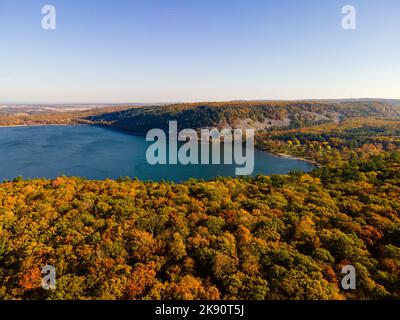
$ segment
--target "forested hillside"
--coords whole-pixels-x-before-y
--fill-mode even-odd
[[[292,102],[252,102],[241,101],[237,102],[181,104],[153,107],[146,107],[100,114],[85,118],[97,124],[109,125],[127,130],[137,134],[146,134],[148,130],[155,128],[168,129],[168,121],[177,120],[179,128],[190,128],[195,129],[212,127],[221,128],[253,128],[259,131],[269,131],[281,128],[287,129],[305,127],[322,123],[337,123],[347,119],[358,117],[379,118],[395,118],[400,119],[400,107],[393,103],[378,101],[357,101],[333,103],[325,103],[316,101]]]
[[[351,159],[367,158],[371,155],[377,155],[383,151],[400,151],[400,120],[367,118],[351,118],[338,123],[329,123],[295,129],[287,129],[275,130],[271,132],[259,132],[257,136],[256,145],[260,148],[276,153],[286,154],[311,160],[320,164],[334,166],[338,165]]]
[[[217,103],[191,104],[182,104],[154,107],[147,107],[124,110],[90,116],[85,118],[88,123],[108,126],[125,130],[136,134],[143,135],[153,128],[160,128],[168,132],[168,121],[177,120],[179,129],[188,128],[198,129],[203,128],[251,128],[256,130],[256,147],[275,153],[307,159],[318,164],[327,165],[335,165],[351,159],[357,159],[366,156],[378,154],[382,151],[391,151],[400,150],[400,105],[397,100],[335,100],[329,101],[281,102],[248,102],[244,101]]]
[[[338,100],[314,101],[303,101],[257,102],[245,101],[217,102],[144,106],[114,106],[95,108],[86,111],[64,112],[41,112],[21,115],[15,114],[0,116],[0,126],[11,125],[81,124],[96,124],[107,125],[127,130],[136,134],[145,135],[148,130],[155,128],[168,129],[168,121],[174,120],[178,121],[179,128],[191,128],[196,129],[212,127],[221,128],[253,128],[261,133],[270,132],[280,129],[294,129],[303,128],[320,124],[338,123],[355,118],[365,118],[400,119],[400,102],[396,100]]]
[[[36,299],[41,298],[66,299],[361,299],[400,298],[400,155],[396,153],[383,153],[366,161],[353,162],[336,169],[322,168],[310,174],[296,173],[285,175],[262,176],[252,179],[217,179],[209,182],[193,181],[182,184],[143,182],[135,180],[107,181],[89,181],[76,178],[61,177],[52,181],[40,180],[6,182],[0,185],[0,299]],[[341,266],[352,263],[357,269],[357,290],[346,291],[340,290]],[[47,264],[55,266],[57,271],[57,291],[41,290],[41,267]]]

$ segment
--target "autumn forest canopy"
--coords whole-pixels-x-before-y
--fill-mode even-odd
[[[256,129],[256,147],[276,153],[308,159],[319,165],[311,173],[293,172],[289,174],[240,178],[216,178],[210,181],[192,180],[179,184],[164,182],[140,181],[133,178],[98,181],[63,176],[53,180],[18,178],[0,183],[0,299],[302,299],[400,299],[400,104],[395,101],[359,101],[243,102],[191,104],[99,110],[81,112],[1,116],[1,125],[55,123],[101,125],[126,130],[136,134],[144,134],[148,129],[167,126],[169,120],[177,120],[181,128],[232,127]],[[52,264],[57,269],[57,290],[43,291],[41,267]],[[357,276],[357,290],[345,290],[341,287],[342,269],[346,265],[354,265]]]

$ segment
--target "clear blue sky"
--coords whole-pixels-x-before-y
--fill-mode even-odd
[[[154,102],[247,99],[283,99],[367,97],[400,98],[400,0],[394,0],[139,0],[44,0],[0,0],[0,103],[21,102],[33,103],[42,102]],[[44,32],[41,27],[41,7],[47,4],[53,4],[57,10],[57,30]],[[357,10],[357,30],[346,31],[341,28],[341,7],[347,4],[353,4]]]

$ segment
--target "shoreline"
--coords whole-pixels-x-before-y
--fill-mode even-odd
[[[276,153],[270,152],[272,153],[279,157],[284,158],[295,160],[299,160],[310,163],[318,167],[322,167],[323,165],[313,160],[308,159],[294,156],[288,154],[282,153]]]
[[[33,124],[15,125],[0,125],[0,129],[3,128],[8,128],[25,127],[37,127],[54,126],[78,126],[83,125],[85,124],[81,124],[77,123],[78,124]]]

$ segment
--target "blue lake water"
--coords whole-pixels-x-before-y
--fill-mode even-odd
[[[234,176],[236,165],[158,165],[152,166],[146,162],[146,151],[151,142],[147,142],[144,137],[139,137],[123,132],[100,127],[88,126],[41,126],[39,127],[8,127],[0,128],[0,181],[13,179],[18,176],[26,178],[54,178],[61,175],[85,177],[91,179],[101,179],[124,177],[128,176],[132,178],[136,177],[142,180],[165,180],[179,182],[192,178],[199,178],[207,180],[219,176]],[[263,151],[255,150],[255,163],[253,175],[264,174],[278,174],[287,173],[294,170],[309,171],[313,169],[312,164],[303,161],[279,157]]]

